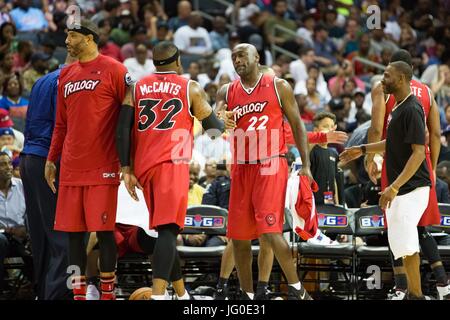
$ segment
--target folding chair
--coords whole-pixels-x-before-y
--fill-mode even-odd
[[[392,266],[388,247],[387,245],[377,246],[369,246],[365,244],[356,246],[356,277],[357,281],[356,288],[356,299],[364,298],[377,299],[385,299],[389,289],[393,288],[392,278],[383,281],[383,273],[387,272],[392,274]],[[384,225],[383,212],[379,206],[370,206],[372,207],[363,208],[355,212],[355,237],[381,237],[386,235],[386,229]]]
[[[353,277],[355,265],[354,260],[354,245],[351,243],[344,243],[336,245],[316,245],[305,242],[298,243],[298,267],[301,273],[301,281],[314,283],[320,287],[320,283],[330,283],[330,279],[321,279],[320,272],[329,272],[331,278],[332,274],[338,278],[334,283],[336,285],[334,293],[338,295],[342,295],[349,299],[353,299]],[[342,207],[333,205],[321,205],[317,207],[319,227],[323,233],[330,236],[343,235],[353,235],[353,229],[351,223],[351,212]],[[312,272],[317,272],[318,279],[306,279],[307,275]],[[325,263],[321,261],[330,259],[335,261],[335,263]],[[339,281],[339,276],[344,279]],[[318,260],[320,262],[310,262]]]
[[[202,285],[215,286],[217,278],[208,279],[204,275],[213,274],[218,275],[220,271],[221,258],[226,246],[224,245],[212,247],[196,247],[184,246],[176,246],[182,261],[182,268],[186,283],[189,283],[191,279],[196,279],[196,284]],[[185,220],[185,226],[182,233],[186,235],[193,234],[201,234],[221,236],[225,236],[228,218],[228,212],[226,209],[210,205],[201,205],[199,206],[192,206],[188,208]]]
[[[442,236],[446,237],[450,235],[450,204],[439,204],[439,209],[441,217],[440,224],[441,225],[437,225],[429,227],[428,230],[434,237],[438,238]],[[447,271],[450,267],[450,245],[438,245],[439,252]]]

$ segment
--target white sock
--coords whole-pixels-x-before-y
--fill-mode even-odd
[[[152,294],[151,299],[156,300],[167,300],[167,296],[165,294],[163,295],[153,295]]]
[[[301,283],[299,282],[292,284],[288,284],[293,287],[297,290],[300,290],[301,288]]]
[[[177,299],[180,300],[190,300],[190,297],[186,289],[184,293],[182,296],[177,296]]]

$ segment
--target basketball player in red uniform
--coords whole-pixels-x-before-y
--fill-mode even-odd
[[[69,265],[79,267],[80,275],[72,277],[74,300],[85,300],[86,288],[85,272],[86,268],[86,255],[85,232],[96,232],[99,240],[102,300],[115,299],[114,290],[116,255],[116,247],[113,233],[115,222],[119,181],[119,162],[115,145],[115,130],[121,105],[130,78],[125,67],[113,59],[98,53],[98,27],[89,20],[81,20],[81,24],[72,24],[66,39],[68,53],[79,60],[61,70],[59,79],[56,122],[45,170],[45,177],[52,190],[57,191],[54,183],[56,170],[55,163],[61,156],[61,164],[55,224],[55,230],[69,232]]]
[[[222,87],[219,91],[217,99],[217,107],[219,111],[225,109],[234,113],[236,124],[232,139],[233,161],[227,236],[232,239],[235,260],[241,287],[243,291],[242,299],[253,299],[251,239],[261,238],[271,246],[288,280],[289,286],[289,299],[311,299],[299,281],[288,245],[282,235],[285,195],[288,176],[287,162],[285,156],[287,151],[283,129],[283,113],[287,117],[293,131],[296,144],[301,154],[303,165],[302,174],[312,179],[309,166],[306,131],[300,117],[292,90],[288,83],[269,74],[262,74],[258,69],[259,57],[254,45],[240,44],[233,49],[232,56],[234,66],[241,79]]]
[[[162,300],[166,298],[164,294],[174,265],[178,259],[176,248],[176,237],[184,226],[189,186],[189,161],[191,157],[193,141],[193,116],[202,122],[203,128],[212,136],[219,136],[226,128],[234,128],[233,112],[222,112],[225,121],[219,120],[208,103],[204,92],[198,83],[181,77],[181,64],[178,48],[170,42],[161,42],[153,48],[153,57],[157,72],[138,81],[125,98],[121,109],[119,125],[117,129],[117,146],[125,183],[131,196],[138,201],[135,187],[142,188],[150,216],[150,227],[158,232],[153,258],[153,275],[152,300]],[[131,152],[132,135],[134,139],[135,150]],[[131,167],[131,157],[134,162]]]
[[[429,201],[428,206],[423,215],[418,225],[419,241],[422,251],[429,261],[436,278],[439,299],[450,299],[450,287],[442,261],[438,249],[437,244],[433,237],[426,231],[425,227],[431,225],[440,223],[440,217],[435,186],[435,170],[437,165],[440,148],[440,124],[438,107],[429,88],[421,82],[412,79],[410,83],[412,93],[417,97],[423,108],[427,125],[426,130],[429,134],[429,142],[426,148],[426,160],[429,170],[432,183],[430,190]],[[385,96],[380,82],[372,88],[372,99],[373,103],[372,112],[372,120],[371,127],[368,132],[368,143],[373,143],[385,139],[388,118],[396,103],[394,95]],[[396,290],[390,299],[397,300],[401,300],[406,298],[406,272],[404,268],[402,259],[392,259],[396,286]],[[397,50],[391,58],[391,62],[402,61],[412,66],[410,53],[405,50]],[[375,180],[376,165],[373,160],[374,154],[369,154],[368,159],[368,173],[372,180]],[[383,161],[381,184],[383,191],[388,187],[385,163]]]

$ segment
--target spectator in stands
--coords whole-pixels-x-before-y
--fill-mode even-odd
[[[7,127],[5,128],[0,128],[0,151],[8,154],[12,160],[16,159],[19,155],[21,151],[14,143],[15,141],[15,137],[13,129],[11,127]]]
[[[30,60],[33,53],[33,46],[31,42],[29,41],[18,41],[17,51],[14,55],[13,70],[16,71],[21,72],[27,68],[29,67]]]
[[[217,84],[213,82],[209,82],[209,83],[205,85],[204,89],[208,97],[208,101],[214,110],[215,108],[216,98],[218,89],[218,85]]]
[[[56,45],[52,38],[47,37],[42,40],[42,47],[41,45],[42,52],[50,57],[48,61],[47,60],[48,66],[48,71],[51,72],[55,70],[59,67],[60,63],[60,62],[55,55],[56,49]]]
[[[212,45],[210,40],[209,35],[206,29],[202,27],[203,19],[199,12],[192,12],[189,17],[188,24],[182,27],[178,28],[174,35],[174,44],[178,47],[182,54],[194,55],[198,57],[202,57],[209,56],[212,52]]]
[[[350,61],[344,60],[339,66],[338,70],[337,75],[333,77],[329,80],[328,85],[330,92],[333,98],[339,97],[343,92],[343,87],[345,83],[348,79],[352,79],[356,82],[357,87],[364,91],[365,91],[365,86],[364,82],[354,75],[353,65]]]
[[[443,160],[442,162],[440,159],[438,165],[436,169],[436,174],[437,178],[438,178],[445,182],[449,187],[450,189],[450,160]]]
[[[169,29],[172,34],[174,33],[181,27],[188,25],[189,19],[191,15],[192,11],[192,6],[190,2],[188,1],[180,1],[178,4],[177,9],[178,15],[169,19],[168,24]]]
[[[190,177],[189,183],[188,204],[189,206],[194,205],[199,205],[201,204],[203,195],[205,191],[200,185],[198,185],[200,171],[201,169],[199,163],[195,162],[191,162],[189,169]]]
[[[160,42],[169,40],[169,30],[167,21],[161,20],[157,22],[156,27],[156,33],[155,37],[151,40],[151,45],[154,46]]]
[[[147,47],[143,44],[138,44],[136,48],[135,57],[131,57],[125,60],[123,63],[127,68],[133,80],[137,81],[146,76],[154,72],[155,71],[155,67],[152,60],[147,57],[148,52]]]
[[[234,5],[229,6],[225,12],[226,16],[230,17],[230,21],[235,21],[238,28],[238,33],[243,41],[247,41],[248,37],[252,34],[260,32],[260,26],[268,16],[268,13],[262,13],[260,7],[256,4],[257,0],[238,0],[234,1]]]
[[[319,112],[323,111],[328,101],[322,96],[321,96],[317,90],[317,86],[316,81],[314,78],[309,78],[306,82],[307,95],[306,96],[306,107],[304,111],[304,112],[309,113],[312,118]]]
[[[444,108],[450,104],[450,68],[447,64],[443,64],[439,66],[438,72],[439,70],[438,76],[431,84],[431,89],[435,97],[437,103],[440,108]]]
[[[18,32],[30,32],[43,31],[48,27],[48,23],[44,15],[42,10],[36,8],[30,7],[30,0],[17,0],[17,7],[10,12],[11,17],[16,27]]]
[[[14,68],[14,57],[12,52],[7,52],[5,53],[0,53],[0,87],[3,84],[5,79],[10,77],[14,75],[13,66]]]
[[[4,141],[0,142],[0,145],[4,146],[5,145],[13,145],[15,149],[11,148],[8,148],[12,151],[17,151],[17,153],[20,153],[23,148],[24,144],[24,134],[21,132],[13,128],[14,124],[12,120],[9,115],[9,113],[7,110],[0,108],[0,129],[5,129],[3,128],[11,129],[13,132],[13,137],[9,138],[11,140],[7,141]]]
[[[101,9],[91,18],[92,21],[98,25],[101,21],[110,18],[114,18],[118,15],[118,11],[120,6],[120,2],[117,0],[105,0]]]
[[[214,18],[213,23],[213,30],[209,33],[212,45],[213,50],[216,51],[223,48],[228,48],[229,44],[229,36],[226,25],[226,20],[223,16],[218,16]]]
[[[319,187],[318,191],[314,193],[315,204],[339,204],[336,181],[337,171],[337,165],[339,158],[337,152],[333,149],[329,148],[327,143],[315,145],[310,152],[311,172],[314,179],[317,183]],[[327,132],[336,130],[336,117],[334,114],[327,112],[323,112],[316,115],[313,120],[314,126],[314,132]]]
[[[205,176],[199,179],[198,183],[202,188],[207,189],[217,176],[217,163],[216,159],[212,158],[211,158],[206,161],[205,168],[204,167]]]
[[[285,15],[288,9],[286,0],[278,0],[273,3],[274,15],[269,17],[266,21],[264,25],[264,33],[267,39],[270,44],[275,44],[284,47],[284,48],[293,52],[297,52],[299,46],[298,45],[295,40],[295,36],[290,33],[283,31],[278,30],[280,29],[275,29],[277,25],[292,31],[295,33],[297,29],[297,25],[293,20],[285,19]]]
[[[31,60],[31,68],[27,69],[23,74],[23,79],[24,93],[27,97],[31,91],[32,87],[36,81],[47,73],[49,68],[48,63],[50,56],[42,52],[37,52],[32,55]]]
[[[363,77],[368,80],[374,73],[374,68],[367,65],[359,61],[353,60],[356,57],[362,58],[374,62],[378,62],[380,61],[378,56],[371,53],[371,45],[370,38],[368,34],[365,33],[360,35],[359,40],[358,50],[353,52],[349,54],[346,58],[354,64],[354,71],[355,75],[359,77]]]
[[[131,29],[130,33],[132,41],[122,46],[121,51],[121,52],[123,59],[127,59],[136,56],[136,47],[141,44],[146,44],[147,42],[147,38],[146,31],[147,33],[145,26],[141,24],[137,24]],[[150,49],[149,51],[148,49],[147,58],[152,58]]]
[[[340,39],[345,35],[345,30],[339,25],[338,20],[338,15],[336,9],[332,6],[328,6],[327,10],[325,11],[324,20],[324,24],[329,32],[329,35],[331,38]]]
[[[26,208],[22,180],[12,177],[12,160],[5,152],[0,152],[0,221],[6,218],[6,226],[0,222],[0,229],[4,232],[0,232],[0,293],[7,288],[4,280],[5,276],[4,263],[4,259],[9,256],[21,256],[28,264],[28,260],[24,244],[27,238],[27,231],[25,225],[25,212]],[[26,275],[31,279],[31,274]]]
[[[316,58],[314,50],[310,47],[302,47],[299,51],[300,58],[291,62],[289,66],[289,71],[293,76],[296,82],[296,83],[301,82],[306,82],[309,76],[308,73],[308,67],[315,63]]]
[[[343,41],[343,52],[344,56],[346,56],[352,52],[357,50],[358,48],[358,37],[359,33],[358,31],[360,28],[358,20],[351,18],[349,18],[346,23],[346,33],[344,36]]]
[[[102,54],[113,58],[120,62],[121,62],[125,61],[122,55],[120,47],[112,41],[110,41],[110,29],[105,27],[101,28],[99,28],[99,44],[98,42],[99,52]]]
[[[183,76],[187,78],[198,82],[203,89],[211,80],[208,76],[208,75],[204,73],[200,73],[200,64],[196,61],[194,61],[189,64],[188,73],[184,74]]]
[[[10,115],[14,122],[16,130],[23,132],[25,123],[26,114],[28,106],[28,100],[22,96],[23,91],[23,87],[21,79],[20,74],[16,73],[15,74],[5,79],[3,86],[3,96],[0,102],[0,108],[2,108],[9,111]]]
[[[53,23],[56,25],[57,29],[55,30],[50,30],[47,34],[47,36],[53,40],[56,46],[57,47],[61,47],[65,48],[65,40],[67,36],[66,32],[65,31],[67,27],[66,22],[67,15],[63,12],[57,12],[53,14]],[[64,62],[64,60],[61,61]]]
[[[317,24],[314,29],[314,49],[316,57],[315,61],[320,65],[324,67],[328,67],[337,64],[337,60],[335,55],[337,54],[337,49],[334,43],[328,36],[328,31],[323,24]]]
[[[16,30],[14,24],[10,22],[6,22],[1,25],[0,30],[0,53],[7,53],[7,52],[16,50],[17,45],[17,41],[15,40]]]
[[[337,130],[347,132],[347,128],[346,115],[347,112],[345,108],[344,103],[341,99],[331,99],[328,104],[329,110],[329,111],[335,115],[336,119]]]
[[[211,205],[215,205],[228,210],[229,202],[230,189],[230,185],[231,181],[229,176],[229,172],[226,161],[220,161],[216,166],[217,171],[217,175],[206,190],[203,196],[202,204]]]
[[[10,4],[7,4],[6,1],[0,1],[0,26],[4,24],[4,23],[11,22],[12,20],[9,13],[9,8]]]
[[[314,47],[314,42],[313,38],[314,34],[315,20],[314,16],[315,15],[307,13],[309,14],[305,14],[302,18],[302,27],[298,28],[296,33],[299,38],[302,39],[304,45],[308,47]]]
[[[382,51],[387,49],[391,51],[389,52],[394,52],[398,50],[399,48],[394,42],[386,38],[384,30],[385,26],[382,22],[382,28],[373,28],[370,34],[371,35],[370,44],[371,52],[368,52],[378,56],[382,56]]]
[[[390,59],[394,51],[390,51],[392,50],[388,48],[383,48],[381,52],[380,59],[381,60],[380,63],[385,66],[389,65]]]
[[[134,20],[129,10],[122,10],[119,17],[119,22],[117,27],[113,28],[110,36],[111,40],[115,42],[117,45],[122,46],[130,42],[131,37],[130,33],[134,25]]]
[[[320,70],[318,65],[316,63],[312,63],[312,64],[308,66],[308,79],[314,79],[316,83],[316,90],[320,96],[320,99],[324,99],[326,104],[332,98],[328,90],[327,84]],[[295,85],[294,90],[294,94],[297,95],[301,94],[306,95],[308,94],[307,88],[305,80],[299,80]]]

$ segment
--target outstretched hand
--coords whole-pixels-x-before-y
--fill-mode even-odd
[[[339,158],[342,163],[344,165],[353,160],[357,159],[363,155],[362,149],[358,146],[354,146],[356,147],[347,148],[340,154]]]
[[[348,134],[342,131],[330,131],[326,133],[327,141],[328,143],[332,143],[343,144],[348,140]]]

